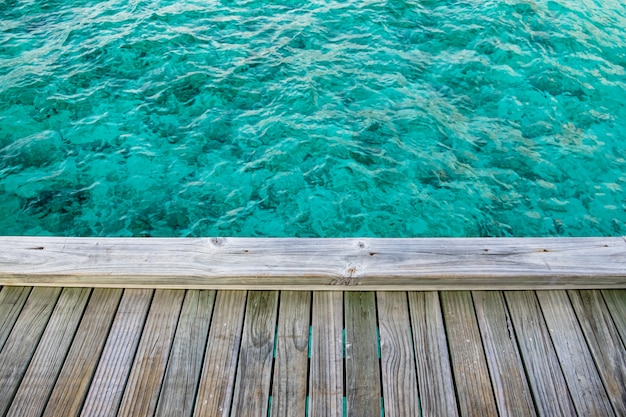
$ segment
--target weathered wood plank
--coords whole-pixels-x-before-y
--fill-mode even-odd
[[[271,376],[279,292],[275,291],[251,291],[248,296],[240,351],[231,414],[240,417],[266,417],[268,413],[268,404]]]
[[[416,366],[412,339],[407,296],[406,292],[377,292],[376,296],[377,300],[378,317],[380,332],[380,345],[382,388],[385,414],[391,416],[403,416],[418,415],[419,405],[419,398],[416,371]]]
[[[516,335],[522,359],[525,365],[530,386],[533,392],[536,407],[540,416],[549,417],[554,415],[565,416],[575,416],[576,412],[563,374],[539,305],[534,291],[505,291],[505,296]]]
[[[558,357],[569,389],[571,393],[575,408],[580,416],[614,416],[612,408],[588,347],[586,343],[566,291],[537,291],[537,296]]]
[[[515,416],[536,416],[531,392],[527,381],[510,317],[501,292],[495,291],[476,291],[472,294],[489,370],[500,417]]]
[[[118,413],[118,417],[150,417],[154,414],[172,343],[185,293],[183,290],[156,290],[144,328],[144,332],[140,341]]]
[[[380,368],[378,354],[378,344],[375,295],[373,292],[345,292],[344,297],[345,312],[346,392],[346,409],[348,417],[381,417],[381,403]]]
[[[94,289],[65,361],[43,414],[44,417],[53,417],[58,416],[69,417],[78,416],[80,412],[108,334],[122,294],[122,289]]]
[[[413,340],[417,366],[418,383],[420,395],[422,416],[427,417],[445,416],[452,417],[458,416],[458,411],[446,335],[441,310],[438,292],[408,292],[413,336]]]
[[[235,374],[232,370],[236,368],[241,339],[246,302],[247,292],[243,291],[218,291],[211,323],[204,361],[197,396],[196,405],[194,412],[194,417],[213,416],[229,417],[234,389]]]
[[[577,291],[573,290],[568,293],[587,343],[593,356],[614,411],[617,416],[626,416],[626,350],[600,292],[596,290],[585,290]]]
[[[448,338],[454,377],[457,390],[460,411],[462,416],[498,417],[498,413],[480,334],[470,293],[466,291],[441,292],[441,302]]]
[[[343,294],[338,292],[316,291],[313,295],[312,330],[309,387],[309,417],[343,417],[343,412],[344,369],[343,362]]]
[[[137,347],[143,331],[143,326],[155,291],[151,290],[128,289],[124,291],[123,295],[108,336],[103,352],[91,384],[81,412],[81,417],[116,417],[117,413],[131,368]]]
[[[33,287],[3,287],[0,293],[0,351],[1,351],[27,299]]]
[[[274,365],[271,416],[278,417],[305,416],[306,410],[307,372],[311,303],[311,293],[304,291],[282,291],[280,295],[280,304],[278,318],[278,328],[276,348],[276,356]]]
[[[156,417],[170,417],[175,416],[190,417],[192,413],[203,360],[216,291],[209,291],[189,290],[186,294],[165,374],[156,412]]]
[[[62,292],[48,323],[36,351],[22,380],[6,416],[11,417],[41,416],[73,339],[92,289],[82,288],[65,288]]]
[[[617,330],[621,337],[622,341],[626,346],[626,290],[603,290],[602,292],[606,305],[610,312]]]
[[[35,288],[31,292],[0,354],[0,415],[5,415],[36,349],[61,292],[61,288]]]
[[[306,239],[204,238],[63,238],[41,237],[1,237],[0,242],[0,285],[45,285],[171,288],[290,289],[363,290],[400,288],[404,290],[463,289],[578,288],[623,287],[626,283],[626,242],[621,238],[538,238],[396,239]]]

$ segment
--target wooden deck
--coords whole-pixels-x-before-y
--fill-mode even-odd
[[[626,416],[626,290],[474,291],[419,292],[265,291],[24,287],[3,286],[0,292],[0,416],[95,416],[357,416]]]

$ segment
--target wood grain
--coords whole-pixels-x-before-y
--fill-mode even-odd
[[[615,416],[611,405],[579,325],[566,291],[538,291],[537,296],[560,363],[578,415],[589,416]]]
[[[343,417],[344,373],[343,346],[343,294],[338,292],[318,291],[313,293],[312,330],[309,387],[309,417]]]
[[[505,297],[517,338],[520,353],[526,369],[530,387],[533,393],[538,413],[542,417],[561,416],[575,416],[576,412],[563,374],[539,305],[535,291],[505,291]]]
[[[626,416],[626,350],[600,292],[596,290],[585,290],[577,291],[567,291],[577,316],[579,323],[596,364],[616,416]]]
[[[612,318],[617,330],[621,337],[622,341],[626,346],[626,290],[603,290],[602,293],[607,307],[611,314]]]
[[[117,413],[142,333],[147,314],[155,291],[151,290],[128,289],[124,291],[97,368],[81,411],[81,417],[116,417]]]
[[[405,290],[470,289],[573,288],[617,288],[626,285],[626,242],[621,238],[548,238],[366,239],[289,239],[220,238],[98,238],[1,237],[0,242],[0,285],[33,285],[234,289],[379,290],[396,288]]]
[[[36,349],[61,292],[61,288],[35,288],[31,292],[0,354],[0,415],[4,416],[8,409]]]
[[[0,351],[1,351],[28,297],[32,288],[30,287],[3,287],[0,293]]]
[[[273,378],[271,417],[305,416],[306,410],[307,376],[309,336],[311,305],[311,293],[304,291],[282,291],[280,295],[280,304],[278,318],[278,328]]]
[[[229,417],[234,389],[235,372],[241,341],[245,308],[246,304],[247,292],[243,291],[218,291],[210,327],[205,356],[199,385],[194,413],[194,417],[213,416]]]
[[[498,413],[480,334],[470,293],[466,291],[441,292],[441,303],[448,337],[451,359],[461,416],[497,417]]]
[[[107,337],[122,294],[122,289],[95,289],[92,293],[88,304],[62,368],[46,406],[43,417],[51,417],[58,416],[69,417],[78,416],[80,412]]]
[[[404,416],[419,415],[419,399],[413,343],[411,336],[411,325],[409,316],[407,294],[403,292],[377,292],[376,294],[380,332],[380,345],[382,388],[384,400],[384,409],[386,414],[392,416]]]
[[[439,296],[438,292],[409,292],[408,295],[418,378],[422,416],[427,417],[445,416],[452,417],[458,416],[458,410],[450,361],[446,334],[440,306]]]
[[[250,291],[246,307],[246,315],[239,355],[231,415],[242,417],[266,417],[268,413],[268,408],[276,323],[276,319],[278,307],[278,291]]]
[[[11,417],[41,416],[49,396],[53,388],[65,357],[70,347],[92,289],[82,288],[65,288],[62,292],[46,327],[36,351],[22,380],[6,416]]]
[[[159,398],[156,417],[170,417],[174,416],[187,417],[192,415],[206,344],[216,291],[207,291],[189,290],[186,294],[177,328]]]
[[[517,416],[536,416],[532,395],[528,384],[519,352],[516,337],[502,293],[497,291],[476,291],[472,294],[489,370],[500,417]]]
[[[382,393],[380,383],[380,368],[378,354],[378,343],[375,296],[374,292],[346,292],[344,295],[345,315],[346,384],[346,409],[348,417],[381,417],[381,405],[380,400]]]
[[[172,343],[185,293],[183,290],[156,290],[146,322],[141,340],[139,344],[118,413],[118,417],[152,417],[155,411]]]

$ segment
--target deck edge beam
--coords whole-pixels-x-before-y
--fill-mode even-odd
[[[53,286],[93,286],[135,288],[252,289],[357,290],[531,289],[606,288],[626,288],[626,242],[623,237],[562,238],[338,238],[332,239],[302,238],[110,238],[21,237],[0,237],[0,285]]]

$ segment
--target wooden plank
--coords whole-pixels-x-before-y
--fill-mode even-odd
[[[344,371],[343,352],[343,294],[338,292],[316,291],[313,295],[313,299],[310,365],[309,390],[309,416],[343,417]]]
[[[603,290],[602,292],[606,305],[610,312],[617,330],[621,337],[622,341],[626,346],[626,290]]]
[[[218,291],[209,333],[204,361],[198,391],[194,413],[195,417],[210,416],[218,416],[229,417],[234,388],[235,371],[240,346],[247,292],[243,291]]]
[[[307,376],[309,338],[311,304],[311,293],[303,291],[283,291],[280,295],[280,304],[278,318],[278,328],[273,378],[271,416],[276,417],[305,416],[306,410]]]
[[[461,416],[498,417],[497,408],[492,388],[480,334],[470,293],[466,291],[441,292],[442,308],[448,337],[451,359]]]
[[[537,291],[537,296],[566,380],[578,415],[585,416],[614,416],[612,408],[588,347],[586,343],[566,291]]]
[[[587,343],[596,363],[601,378],[616,415],[621,416],[626,416],[626,367],[626,350],[600,292],[596,290],[582,290],[580,291],[569,291],[568,293]]]
[[[118,417],[145,417],[152,416],[155,411],[161,386],[185,293],[183,290],[156,290],[144,328],[143,334],[137,350],[133,365],[127,382],[118,413]]]
[[[380,331],[380,347],[382,386],[385,414],[392,416],[406,416],[415,414],[419,407],[419,398],[417,382],[416,367],[411,330],[407,296],[406,292],[378,292],[376,296]]]
[[[61,288],[35,288],[31,292],[0,354],[0,415],[4,416],[8,409],[36,349],[61,292]]]
[[[378,339],[376,327],[376,313],[375,294],[371,292],[345,292],[344,297],[345,313],[346,391],[346,409],[348,417],[381,417],[381,403],[380,368],[378,354]]]
[[[6,415],[8,417],[41,416],[61,368],[66,355],[70,347],[92,289],[82,288],[66,288],[62,292],[22,381],[18,390]]]
[[[1,351],[28,297],[32,288],[30,287],[3,287],[0,293],[0,351]]]
[[[461,289],[580,288],[618,288],[626,285],[626,243],[623,238],[545,238],[339,239],[183,238],[65,238],[43,237],[1,237],[0,285],[44,285],[121,287],[243,289],[369,290],[398,289],[406,290]]]
[[[119,289],[94,289],[65,361],[43,414],[44,417],[62,416],[67,417],[78,416],[80,412],[108,334],[123,291]]]
[[[160,395],[156,412],[156,417],[166,417],[177,416],[184,417],[192,415],[194,403],[202,365],[215,297],[215,291],[207,291],[189,290],[186,294],[170,355],[164,380]]]
[[[216,299],[207,346],[194,413],[195,417],[208,416],[220,416],[225,417],[230,416],[230,407],[232,402],[239,349],[247,295],[246,291],[218,291]]]
[[[117,413],[131,368],[137,347],[142,334],[144,323],[155,291],[147,290],[130,289],[124,291],[100,360],[91,384],[81,412],[81,417],[116,417]]]
[[[438,292],[409,292],[408,294],[413,335],[413,341],[416,358],[422,416],[426,417],[439,416],[445,416],[454,417],[458,416],[458,411],[446,335],[441,310]]]
[[[268,413],[268,408],[276,323],[279,291],[251,291],[248,296],[241,346],[239,356],[231,414],[240,417],[256,416],[261,417],[266,417]]]
[[[510,315],[517,338],[520,353],[526,369],[530,387],[533,393],[536,407],[539,415],[546,417],[555,415],[564,416],[575,416],[576,412],[563,374],[539,305],[534,291],[508,291],[504,293]]]
[[[536,416],[531,392],[526,377],[518,348],[516,337],[502,293],[497,291],[474,291],[472,295],[485,353],[500,417],[515,416]]]

